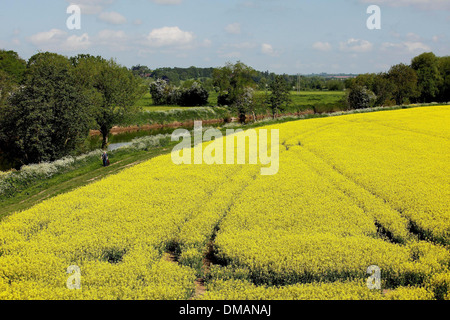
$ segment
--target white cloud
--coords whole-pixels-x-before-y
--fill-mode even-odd
[[[417,8],[421,10],[450,10],[450,0],[360,0],[360,2],[370,4],[384,5],[392,7],[413,7]]]
[[[373,44],[366,40],[363,40],[351,38],[345,42],[340,42],[340,47],[341,51],[348,52],[355,52],[359,53],[368,52],[372,50],[373,48]]]
[[[57,29],[51,29],[50,31],[42,32],[35,34],[30,37],[30,40],[33,44],[38,45],[44,44],[53,43],[60,41],[63,37],[67,35],[67,32]]]
[[[240,34],[241,32],[241,27],[240,23],[234,23],[226,26],[225,31],[230,34]]]
[[[148,34],[147,39],[147,44],[153,47],[181,46],[185,46],[189,45],[194,41],[195,35],[191,32],[181,30],[179,27],[162,27],[164,28],[154,29]]]
[[[393,49],[397,52],[415,53],[431,51],[431,48],[427,45],[421,42],[415,41],[417,42],[409,41],[403,41],[405,42],[394,43],[390,42],[386,42],[382,44],[381,48],[383,51],[387,51],[391,49]]]
[[[71,51],[84,50],[90,47],[91,45],[88,34],[86,33],[85,33],[80,36],[73,35],[67,38],[64,42],[62,46],[62,50],[65,51]]]
[[[330,51],[332,48],[331,44],[327,42],[317,42],[312,45],[313,49],[320,51]]]
[[[264,54],[272,56],[277,56],[278,54],[274,49],[272,45],[265,43],[264,42],[261,46],[261,52]]]
[[[71,51],[84,50],[92,46],[87,33],[85,33],[80,36],[75,35],[69,36],[67,32],[57,29],[50,29],[52,30],[37,33],[29,37],[28,40],[34,45],[40,49],[44,50],[53,51]]]
[[[128,21],[127,20],[124,16],[119,13],[115,12],[101,12],[98,17],[101,21],[112,24],[117,25],[124,24]]]

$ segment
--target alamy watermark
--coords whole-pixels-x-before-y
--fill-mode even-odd
[[[366,25],[369,30],[380,30],[381,28],[381,10],[379,6],[376,5],[372,5],[367,8],[367,14],[371,14],[371,15],[367,20]]]
[[[372,265],[368,267],[367,272],[370,276],[367,280],[367,287],[371,290],[380,290],[381,288],[381,268],[375,265]]]
[[[270,166],[261,168],[261,175],[274,175],[278,173],[279,169],[279,129],[270,129],[270,145],[268,142],[268,129],[260,129],[258,133],[254,128],[244,131],[241,129],[236,130],[232,129],[227,129],[225,139],[220,130],[213,128],[208,129],[203,133],[201,121],[195,121],[193,133],[193,142],[191,133],[185,129],[177,129],[172,134],[171,141],[177,141],[182,140],[172,151],[171,156],[173,163],[178,165],[183,164],[221,164],[258,164],[258,157],[260,164]],[[204,149],[201,142],[211,142]],[[194,141],[194,149],[190,148]],[[192,158],[192,150],[194,154]]]
[[[67,279],[66,286],[67,288],[71,290],[80,290],[81,288],[81,270],[78,266],[74,265],[72,265],[68,267],[66,272],[72,275]]]
[[[77,5],[71,5],[67,7],[66,13],[71,15],[67,18],[66,22],[66,25],[69,30],[77,30],[81,29],[81,8]]]

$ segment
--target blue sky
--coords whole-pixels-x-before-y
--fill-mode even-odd
[[[116,59],[119,63],[128,67],[139,64],[152,68],[163,67],[215,67],[239,60],[258,70],[292,74],[326,73],[359,73],[387,71],[392,65],[402,62],[410,63],[412,57],[424,52],[432,51],[439,56],[450,55],[450,0],[127,0],[18,0],[10,1],[0,0],[2,4],[0,14],[0,48],[17,51],[25,60],[40,51],[50,51],[70,56],[80,53],[88,53]],[[81,10],[81,30],[70,30],[65,23],[70,15],[66,11],[70,4],[77,4]],[[371,5],[378,5],[381,10],[381,30],[369,30],[365,23],[370,16],[366,9]]]

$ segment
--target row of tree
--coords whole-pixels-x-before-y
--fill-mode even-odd
[[[355,78],[351,77],[345,81],[326,75],[313,75],[309,76],[287,75],[283,76],[291,89],[307,91],[316,90],[342,91],[346,89],[352,89],[356,86],[365,87],[368,92],[374,93],[378,98],[377,104],[390,103],[402,104],[401,100],[414,102],[448,101],[450,57],[436,57],[432,52],[422,54],[414,58],[410,65],[400,64],[394,66],[387,72],[376,74],[364,74]],[[139,65],[132,68],[135,74],[153,79],[163,79],[172,85],[179,86],[186,80],[194,79],[201,83],[204,88],[209,91],[217,90],[214,84],[214,68],[198,68],[194,67],[184,68],[159,68],[152,71],[148,67]],[[256,89],[265,90],[275,79],[278,75],[272,72],[253,70],[251,78],[256,85]],[[402,80],[409,80],[405,84]]]
[[[36,163],[55,160],[72,153],[84,143],[91,128],[99,129],[103,137],[103,147],[105,147],[110,130],[126,113],[136,111],[135,102],[147,91],[140,79],[136,77],[126,68],[113,61],[89,55],[79,55],[71,58],[48,52],[35,54],[26,62],[17,56],[7,52],[0,52],[4,57],[16,63],[20,68],[14,67],[14,72],[6,68],[2,68],[0,119],[0,153],[12,163],[19,164]],[[0,64],[5,63],[3,58]]]
[[[410,65],[402,64],[393,65],[388,72],[364,74],[360,75],[355,78],[346,81],[346,85],[349,89],[348,98],[348,103],[351,108],[365,108],[374,106],[399,105],[413,103],[450,102],[450,56],[442,57],[437,57],[431,52],[422,54],[413,58]]]
[[[159,79],[164,80],[174,86],[182,86],[185,81],[194,80],[202,84],[205,89],[209,91],[214,91],[213,80],[214,68],[199,68],[195,67],[183,68],[159,68],[152,70],[146,66],[137,65],[130,68],[134,74],[143,78],[155,81]],[[288,75],[283,75],[291,88],[297,90],[309,91],[314,90],[320,90],[341,91],[345,89],[345,82],[327,75],[312,75],[308,76]],[[269,83],[273,82],[278,75],[268,71],[261,71],[253,70],[252,79],[259,90],[265,90]]]

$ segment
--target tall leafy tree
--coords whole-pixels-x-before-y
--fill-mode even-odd
[[[345,87],[345,85],[343,81],[337,80],[329,80],[326,85],[327,85],[328,90],[333,91],[343,91]]]
[[[235,64],[227,63],[224,67],[220,68],[214,69],[213,74],[213,83],[219,93],[218,100],[219,105],[225,105],[232,106],[243,96],[247,87],[255,87],[256,85],[253,79],[256,73],[254,69],[239,61]]]
[[[372,90],[375,95],[376,95],[376,99],[374,105],[377,106],[383,106],[391,103],[393,88],[393,84],[389,81],[387,73],[380,73],[375,76],[372,86]]]
[[[256,86],[254,79],[256,75],[256,71],[252,68],[239,61],[235,64],[227,63],[223,68],[214,69],[213,74],[213,83],[218,93],[218,104],[223,106],[226,105],[233,109],[237,112],[241,122],[245,122],[246,114],[250,112],[254,113],[253,90]]]
[[[419,93],[417,83],[418,85],[418,79],[416,71],[409,66],[402,63],[392,66],[388,73],[388,78],[392,85],[392,95],[397,105],[410,102],[412,100],[418,97]]]
[[[438,62],[441,75],[442,79],[440,86],[439,93],[439,100],[442,102],[450,102],[450,56],[446,56],[444,57],[440,57]]]
[[[75,73],[78,80],[78,84],[82,87],[92,106],[91,112],[96,124],[102,135],[102,148],[106,148],[110,131],[114,125],[118,124],[127,114],[136,112],[140,109],[136,105],[136,101],[144,95],[147,89],[143,84],[141,79],[133,75],[129,69],[118,64],[114,61],[88,55],[80,55],[70,59],[75,67]]]
[[[362,109],[371,107],[375,98],[375,96],[368,88],[364,86],[356,85],[349,89],[348,95],[347,99],[349,107],[353,109]]]
[[[200,82],[195,81],[188,87],[177,89],[180,91],[178,104],[182,106],[205,106],[208,102],[209,94],[206,89],[202,86]]]
[[[88,134],[90,121],[88,109],[88,103],[79,87],[75,83],[71,65],[67,58],[57,54],[45,52],[37,54],[30,58],[25,75],[22,87],[10,97],[8,103],[2,110],[2,115],[0,119],[0,148],[3,154],[11,161],[23,164],[36,163],[55,160],[73,152],[86,138]]]
[[[2,70],[0,70],[0,108],[4,105],[7,99],[15,86],[14,82],[10,75],[6,72]]]
[[[23,80],[24,75],[26,67],[26,61],[19,57],[17,53],[13,51],[0,50],[0,107],[5,104],[7,97],[9,97],[12,92],[18,89],[19,85]]]
[[[12,82],[19,84],[23,80],[27,62],[23,59],[19,57],[19,56],[16,52],[12,51],[0,50],[0,70],[3,71],[10,76]]]
[[[348,88],[350,89],[357,86],[361,87],[365,87],[370,90],[373,90],[373,86],[375,82],[376,76],[376,74],[372,73],[367,73],[365,74],[361,74],[354,78],[349,79],[348,84]]]
[[[237,98],[233,105],[234,108],[237,112],[239,116],[239,120],[242,124],[246,122],[247,114],[251,112],[254,122],[256,119],[255,109],[254,94],[254,89],[250,87],[245,87],[243,93],[239,96]]]
[[[420,94],[419,98],[421,102],[431,102],[438,97],[440,84],[442,82],[442,78],[439,69],[439,61],[437,57],[431,52],[427,53],[424,53],[412,59],[411,66],[417,73],[418,83],[418,89]]]
[[[269,85],[270,93],[268,97],[268,107],[272,110],[272,114],[274,119],[277,117],[279,112],[284,110],[288,106],[291,101],[290,92],[290,86],[286,79],[283,75],[277,75],[273,81]]]

